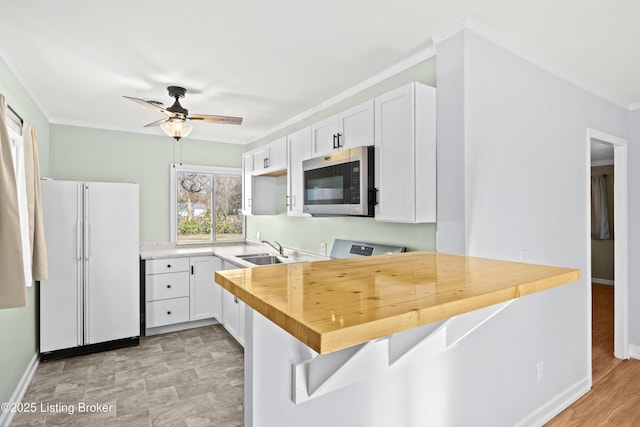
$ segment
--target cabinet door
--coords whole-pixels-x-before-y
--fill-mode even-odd
[[[339,129],[338,148],[341,149],[362,146],[367,146],[374,145],[374,101],[370,100],[349,109],[339,114]]]
[[[244,154],[243,157],[243,202],[242,206],[244,215],[252,215],[252,183],[253,161],[253,154]]]
[[[254,175],[266,174],[285,170],[287,165],[286,138],[285,136],[252,152],[253,172]]]
[[[375,179],[378,190],[378,204],[375,209],[375,220],[387,221],[413,222],[415,218],[414,196],[415,192],[415,173],[416,161],[414,153],[414,90],[411,84],[375,98]]]
[[[232,336],[237,340],[239,339],[240,331],[240,301],[232,294],[228,290],[222,289],[223,298],[222,296],[223,304],[223,325]]]
[[[419,83],[412,83],[375,98],[375,166],[376,186],[379,190],[375,216],[375,220],[402,222],[436,222],[436,160],[435,99],[436,89]]]
[[[337,141],[336,136],[339,130],[339,117],[336,115],[314,124],[311,126],[312,136],[312,157],[319,156],[334,151],[337,147]]]
[[[311,128],[308,127],[289,135],[287,142],[288,148],[287,200],[287,212],[288,216],[309,216],[311,215],[303,213],[304,197],[302,161],[311,157]]]
[[[268,168],[268,165],[270,153],[269,147],[268,146],[257,150],[257,151],[252,152],[253,164],[253,173],[258,174],[262,173],[266,169]]]
[[[211,318],[216,316],[216,300],[220,299],[220,295],[216,295],[218,290],[214,280],[214,275],[215,271],[221,269],[221,260],[213,256],[204,256],[200,257],[190,257],[190,320],[192,321]]]
[[[286,170],[287,164],[287,154],[286,137],[284,137],[268,144],[268,148],[269,152],[266,164],[268,173],[273,172]]]

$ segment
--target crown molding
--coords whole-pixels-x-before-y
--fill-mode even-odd
[[[375,75],[335,96],[281,123],[254,137],[250,138],[247,142],[248,144],[252,143],[291,125],[307,118],[338,103],[348,98],[412,67],[426,60],[436,56],[436,49],[433,45],[403,60]]]

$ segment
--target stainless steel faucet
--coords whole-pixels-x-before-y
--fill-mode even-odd
[[[274,241],[277,246],[277,247],[269,241],[263,240],[262,243],[266,243],[279,252],[280,256],[287,258],[288,256],[284,254],[284,250],[282,246],[279,242],[275,241]]]

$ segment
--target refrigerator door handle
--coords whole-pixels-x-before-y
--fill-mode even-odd
[[[76,259],[77,261],[81,261],[82,257],[82,239],[83,221],[78,220],[76,224]]]
[[[90,237],[91,225],[88,223],[86,223],[84,237],[85,237],[84,246],[84,250],[85,254],[84,255],[85,261],[88,261],[90,258]]]

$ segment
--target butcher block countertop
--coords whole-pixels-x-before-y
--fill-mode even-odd
[[[578,280],[581,272],[575,269],[528,264],[431,252],[409,252],[377,256],[268,266],[257,268],[221,271],[215,273],[215,281],[257,311],[318,353],[328,353],[440,320]]]

